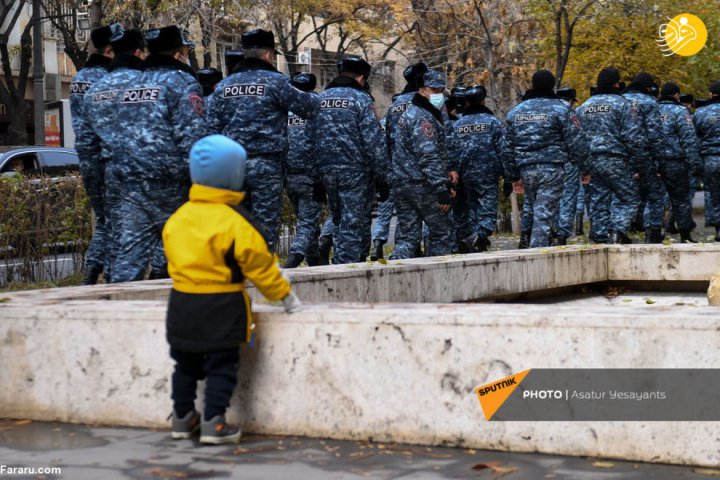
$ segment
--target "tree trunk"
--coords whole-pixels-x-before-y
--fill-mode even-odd
[[[10,119],[9,123],[6,143],[9,145],[28,145],[29,136],[28,135],[26,121],[28,110],[27,104],[23,99],[22,101],[13,103],[7,106]]]
[[[90,9],[89,13],[91,28],[92,29],[98,28],[102,26],[103,17],[102,10],[102,0],[93,0]]]

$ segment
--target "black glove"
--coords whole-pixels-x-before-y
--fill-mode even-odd
[[[385,180],[381,179],[375,179],[375,190],[376,198],[378,202],[384,202],[389,199],[390,191],[390,186]]]
[[[442,191],[437,193],[438,203],[441,205],[451,205],[452,201],[451,195],[450,195],[449,191]]]
[[[326,193],[325,188],[323,183],[319,181],[313,182],[312,201],[320,203],[326,203],[327,201]]]

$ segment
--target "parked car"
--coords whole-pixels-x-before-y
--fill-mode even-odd
[[[0,175],[20,170],[26,175],[39,174],[37,173],[53,176],[61,176],[71,174],[78,174],[79,170],[79,165],[78,156],[75,150],[71,149],[37,146],[14,148],[0,154]]]

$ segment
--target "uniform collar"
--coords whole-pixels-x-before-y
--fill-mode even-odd
[[[416,93],[412,99],[412,104],[427,111],[432,114],[435,119],[440,123],[444,123],[444,120],[442,116],[442,112],[433,106],[428,99],[419,93]]]
[[[490,109],[483,105],[479,105],[481,106],[474,107],[470,107],[465,110],[464,115],[481,114],[486,114],[495,116],[494,115],[494,114]]]
[[[190,189],[189,195],[190,201],[197,202],[217,203],[231,205],[237,205],[241,203],[245,196],[245,192],[238,192],[230,190],[214,188],[198,184],[193,184]]]
[[[197,78],[194,70],[188,65],[170,56],[161,54],[150,54],[143,64],[143,70],[160,69],[173,69],[185,71],[194,77]]]
[[[92,53],[88,58],[83,68],[100,67],[107,68],[111,62],[110,58],[100,54]]]
[[[238,73],[243,71],[254,70],[263,70],[275,72],[279,71],[271,64],[261,59],[255,58],[247,58],[234,69],[233,73]]]
[[[125,68],[137,70],[142,70],[143,64],[143,60],[131,54],[120,54],[115,57],[110,64],[107,71],[112,71],[121,68]]]

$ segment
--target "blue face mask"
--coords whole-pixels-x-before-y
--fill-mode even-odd
[[[444,94],[440,93],[436,94],[431,94],[429,100],[430,102],[436,109],[441,110],[444,105],[445,101],[445,99]]]

